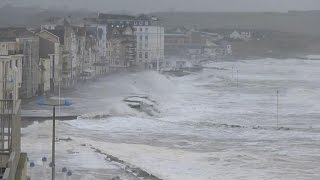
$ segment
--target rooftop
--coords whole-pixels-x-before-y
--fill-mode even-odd
[[[21,37],[26,37],[31,36],[34,34],[25,28],[23,27],[9,27],[7,28],[0,28],[0,41],[12,41],[14,39]]]
[[[110,35],[115,35],[112,33],[116,30],[122,35],[123,32],[127,30],[127,28],[130,28],[133,32],[134,30],[134,29],[132,25],[108,25],[108,31],[107,36]]]
[[[49,32],[59,37],[60,44],[64,44],[64,35],[65,31],[64,28],[57,28],[54,30],[46,30]]]

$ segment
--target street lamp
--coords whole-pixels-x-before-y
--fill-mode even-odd
[[[277,130],[279,127],[279,90],[277,90]]]
[[[236,76],[237,74],[237,87],[239,87],[239,70],[235,71],[237,72]]]
[[[31,169],[30,176],[32,178],[34,174],[33,172],[34,166],[35,168],[35,163],[34,162],[30,162],[29,166],[30,166]]]
[[[60,98],[58,99],[39,99],[37,102],[38,105],[43,106],[49,106],[53,107],[53,118],[52,135],[52,170],[52,180],[55,180],[55,107],[58,106],[58,107],[63,106],[71,106],[72,104],[72,102],[67,100],[61,100]]]

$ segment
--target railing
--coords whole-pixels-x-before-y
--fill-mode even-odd
[[[13,100],[0,100],[0,112],[1,116],[3,114],[12,114],[13,112]]]
[[[8,50],[8,55],[14,55],[19,54],[23,54],[23,50]]]
[[[9,180],[10,176],[10,172],[11,172],[10,168],[6,168],[4,173],[0,179],[3,180]]]
[[[71,69],[69,70],[64,70],[62,71],[62,75],[69,75],[71,73]]]
[[[12,167],[17,167],[17,161],[15,161],[16,157],[15,159],[15,153],[11,153],[9,159],[7,163],[8,169],[7,167],[3,175],[2,179],[7,180],[9,180],[14,179],[15,173],[15,171],[12,171],[17,169]]]
[[[9,152],[11,147],[11,136],[12,120],[14,112],[13,104],[13,100],[0,100],[0,153],[2,153]]]
[[[1,168],[6,168],[4,174],[1,173],[2,179],[12,180],[15,179],[15,175],[20,156],[20,118],[20,100],[0,100],[0,162]]]

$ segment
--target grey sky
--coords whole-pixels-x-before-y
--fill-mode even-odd
[[[276,11],[299,10],[316,10],[320,9],[320,0],[0,0],[1,2],[8,1],[13,4],[21,6],[29,5],[45,7],[51,6],[60,7],[86,8],[87,9],[105,11],[119,11],[140,12],[163,11],[233,11]]]

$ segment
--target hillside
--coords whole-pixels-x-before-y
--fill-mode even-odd
[[[202,29],[206,28],[209,29],[235,29],[233,28],[242,29],[248,29],[265,30],[286,32],[290,32],[300,34],[313,35],[320,36],[320,25],[319,21],[320,17],[320,11],[304,11],[300,12],[296,11],[286,13],[266,12],[267,13],[259,12],[253,12],[249,13],[239,12],[164,12],[152,13],[152,15],[158,15],[163,22],[166,28],[171,28],[180,25],[184,25],[188,27],[196,26]],[[86,10],[68,10],[66,9],[62,10],[44,9],[28,7],[18,7],[6,6],[0,8],[0,27],[11,26],[31,26],[38,25],[50,16],[68,16],[79,17],[81,18],[89,15],[92,16],[96,15],[96,12],[90,12]]]
[[[235,29],[248,29],[251,31],[256,30],[269,37],[262,41],[240,42],[232,43],[234,51],[234,55],[238,57],[257,56],[272,56],[281,57],[294,56],[304,54],[319,54],[320,44],[320,23],[318,23],[320,18],[320,11],[313,11],[299,12],[298,11],[285,13],[262,13],[219,12],[209,12],[205,13],[195,12],[166,12],[152,13],[152,15],[156,15],[160,17],[166,29],[169,29],[178,26],[183,25],[187,27],[192,27],[196,26],[201,29],[205,29],[208,31],[223,33]],[[62,17],[71,16],[75,18],[81,19],[88,16],[93,17],[98,13],[84,10],[71,11],[66,9],[62,10],[49,10],[33,8],[5,6],[0,9],[0,27],[15,26],[24,26],[31,27],[38,26],[51,16]]]
[[[236,28],[241,29],[248,29],[265,30],[287,32],[310,35],[315,35],[320,36],[320,25],[319,21],[320,17],[320,11],[308,11],[304,12],[292,11],[294,12],[282,13],[262,13],[256,12],[252,13],[232,12],[209,12],[205,13],[197,12],[166,12],[152,13],[155,15],[159,16],[163,22],[165,26],[169,28],[173,27],[177,25],[184,25],[190,27],[194,25],[198,27],[212,29],[220,29],[218,28],[232,29]]]

